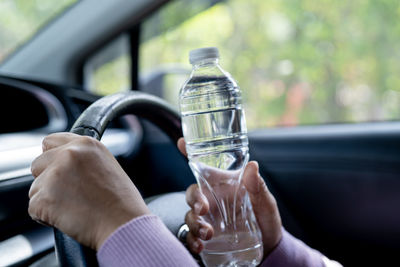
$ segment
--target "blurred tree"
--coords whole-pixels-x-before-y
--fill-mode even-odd
[[[400,51],[397,46],[400,41],[400,2],[396,0],[355,0],[351,1],[315,0],[228,0],[224,1],[214,0],[177,0],[171,2],[145,21],[142,28],[142,43],[140,57],[140,67],[143,74],[169,63],[188,64],[188,51],[197,47],[218,46],[222,56],[221,64],[237,79],[243,91],[249,129],[280,125],[287,125],[388,120],[398,119],[400,115]],[[77,0],[0,0],[0,61],[35,34],[43,26]],[[100,72],[96,75],[102,83],[115,86],[115,77]],[[169,99],[177,98],[179,87],[166,90]],[[119,77],[120,67],[109,65]],[[118,82],[120,88],[126,83]]]
[[[78,0],[59,0],[55,1],[51,0],[0,0],[0,62],[8,55],[30,38],[34,36],[36,32],[53,18],[55,18],[58,14]]]
[[[249,0],[245,1],[235,0],[224,1],[207,9],[177,25],[176,14],[186,14],[186,8],[192,10],[195,2],[187,0],[174,1],[160,12],[144,23],[144,31],[151,31],[155,17],[158,24],[164,25],[163,31],[152,34],[147,32],[141,50],[141,68],[143,72],[150,71],[161,64],[170,63],[188,64],[188,51],[198,47],[211,46],[218,46],[222,56],[221,63],[238,81],[244,93],[248,124],[251,129],[275,125],[287,125],[385,120],[398,119],[400,115],[400,51],[397,47],[400,40],[400,23],[396,20],[400,14],[400,2],[396,0],[386,0],[382,1],[366,0],[341,1],[327,0],[316,1],[310,0]],[[178,90],[172,90],[177,96]]]

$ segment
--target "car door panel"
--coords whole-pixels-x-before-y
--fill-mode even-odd
[[[250,134],[250,144],[251,158],[259,162],[261,172],[278,202],[284,224],[290,232],[329,256],[340,261],[346,266],[370,266],[384,261],[389,262],[396,257],[391,252],[400,250],[400,215],[398,205],[400,201],[400,132],[400,124],[396,122],[376,123],[310,126],[255,131]]]

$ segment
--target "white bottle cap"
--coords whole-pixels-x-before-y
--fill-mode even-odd
[[[204,48],[201,48],[189,51],[189,60],[191,64],[194,64],[200,61],[207,59],[218,59],[219,57],[219,53],[218,48],[214,47],[208,47]]]

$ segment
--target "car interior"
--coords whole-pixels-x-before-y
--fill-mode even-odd
[[[122,107],[120,112],[102,117],[93,110],[85,123],[93,121],[101,139],[131,178],[154,213],[160,216],[169,229],[176,235],[184,223],[184,215],[189,208],[185,203],[184,190],[196,181],[183,155],[177,150],[176,141],[181,136],[178,101],[179,90],[191,70],[187,55],[191,49],[215,45],[220,49],[222,66],[231,73],[243,90],[249,139],[250,159],[258,161],[261,174],[277,201],[284,228],[311,247],[345,266],[396,266],[400,249],[400,79],[400,56],[397,46],[399,24],[396,20],[400,4],[395,1],[353,1],[349,3],[302,0],[284,1],[196,0],[121,0],[107,1],[85,0],[41,1],[6,0],[0,3],[0,182],[0,266],[96,266],[90,259],[94,254],[51,228],[33,221],[28,214],[28,192],[33,179],[30,169],[31,162],[42,152],[41,142],[48,134],[76,129],[81,115],[90,105],[116,92],[121,97],[106,105]],[[105,117],[108,121],[100,126],[96,123]],[[59,242],[57,255],[54,247]]]

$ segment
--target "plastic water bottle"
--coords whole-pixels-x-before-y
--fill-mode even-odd
[[[263,255],[263,248],[261,234],[255,218],[247,192],[242,183],[242,176],[249,157],[247,132],[240,89],[230,74],[223,70],[218,63],[219,57],[218,49],[214,47],[193,50],[189,54],[190,62],[193,66],[192,72],[188,80],[184,84],[180,93],[180,107],[183,131],[190,165],[202,192],[208,199],[210,206],[210,212],[202,218],[213,226],[214,232],[212,239],[204,242],[204,249],[200,255],[206,267],[217,266],[255,266],[259,264]]]

